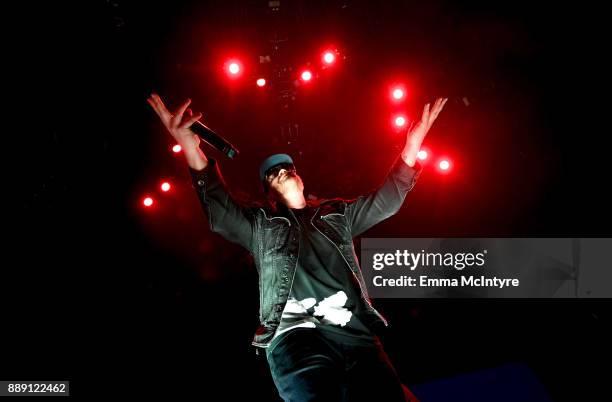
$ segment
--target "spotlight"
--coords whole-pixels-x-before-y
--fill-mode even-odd
[[[444,172],[448,172],[449,171],[451,166],[449,160],[445,159],[442,159],[439,163],[438,165],[440,170]]]
[[[405,94],[404,90],[400,88],[394,88],[392,92],[392,97],[396,100],[400,100],[404,98]]]
[[[153,204],[153,199],[150,197],[145,197],[143,200],[143,205],[146,207],[151,207]]]
[[[406,118],[403,116],[396,116],[394,120],[395,126],[399,128],[404,127],[406,124]]]
[[[181,145],[177,144],[172,147],[172,151],[175,153],[177,153],[181,152],[182,148]]]
[[[229,73],[235,75],[239,73],[240,71],[240,67],[237,62],[233,62],[229,64],[228,69]]]
[[[312,73],[308,70],[304,70],[301,74],[300,76],[303,81],[308,82],[312,79]]]
[[[428,152],[424,150],[419,150],[417,154],[417,158],[420,160],[426,160],[428,156]]]
[[[323,55],[323,62],[328,65],[330,65],[334,63],[336,58],[334,52],[330,51],[326,51]]]
[[[243,74],[243,64],[237,59],[230,59],[225,62],[224,66],[224,70],[228,77],[234,79],[242,76]]]
[[[163,182],[160,187],[163,192],[167,192],[169,191],[171,187],[170,183],[166,182]]]
[[[258,87],[264,87],[266,84],[266,80],[264,78],[261,78],[257,79],[256,83]]]

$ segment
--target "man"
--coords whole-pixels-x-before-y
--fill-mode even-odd
[[[240,205],[231,198],[215,161],[206,157],[199,147],[199,139],[189,128],[202,114],[193,115],[189,108],[190,99],[183,103],[172,116],[157,94],[152,94],[148,101],[185,154],[196,189],[212,230],[247,249],[253,256],[259,276],[260,302],[260,326],[254,336],[253,345],[265,349],[272,376],[281,397],[286,401],[405,401],[405,394],[397,375],[374,332],[375,326],[388,323],[371,304],[354,249],[352,239],[377,223],[395,214],[414,185],[421,169],[415,158],[425,137],[448,99],[437,99],[433,107],[425,105],[421,120],[407,134],[405,146],[393,165],[381,187],[369,194],[353,199],[305,200],[304,185],[290,156],[285,154],[275,154],[263,161],[259,173],[270,202],[269,207],[248,207]]]

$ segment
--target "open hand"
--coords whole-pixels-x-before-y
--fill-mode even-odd
[[[416,160],[416,156],[429,130],[447,102],[448,98],[438,98],[435,102],[433,107],[430,111],[430,104],[428,103],[424,106],[423,113],[420,121],[408,130],[405,147],[401,154],[403,159],[409,166],[413,166]]]
[[[407,135],[407,143],[418,145],[419,149],[426,135],[446,103],[449,98],[438,98],[435,102],[433,107],[430,111],[430,105],[428,102],[424,107],[421,120],[408,131]]]
[[[201,113],[194,114],[188,107],[191,103],[191,99],[187,99],[173,114],[168,110],[161,99],[157,94],[153,93],[147,100],[147,101],[155,111],[164,125],[175,140],[179,144],[185,149],[192,148],[197,148],[199,144],[199,137],[189,129],[191,125],[202,117]]]

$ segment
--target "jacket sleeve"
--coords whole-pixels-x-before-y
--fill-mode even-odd
[[[252,249],[253,231],[254,229],[253,216],[248,208],[235,202],[228,190],[215,159],[209,158],[208,164],[204,169],[197,171],[189,167],[194,187],[196,190],[203,209],[207,216],[211,230],[219,234],[231,242],[236,243],[251,251]]]
[[[421,172],[422,167],[417,161],[413,167],[408,166],[399,155],[398,156],[380,187],[369,193],[352,200],[347,201],[346,216],[351,229],[351,233],[353,237],[357,236],[378,223],[397,213],[403,203],[408,192],[412,190]]]

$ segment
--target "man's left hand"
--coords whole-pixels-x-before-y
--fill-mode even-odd
[[[405,147],[401,154],[403,160],[411,167],[415,164],[417,154],[426,135],[446,103],[449,98],[438,98],[435,102],[433,107],[430,111],[430,105],[428,102],[424,108],[421,120],[408,131]]]

